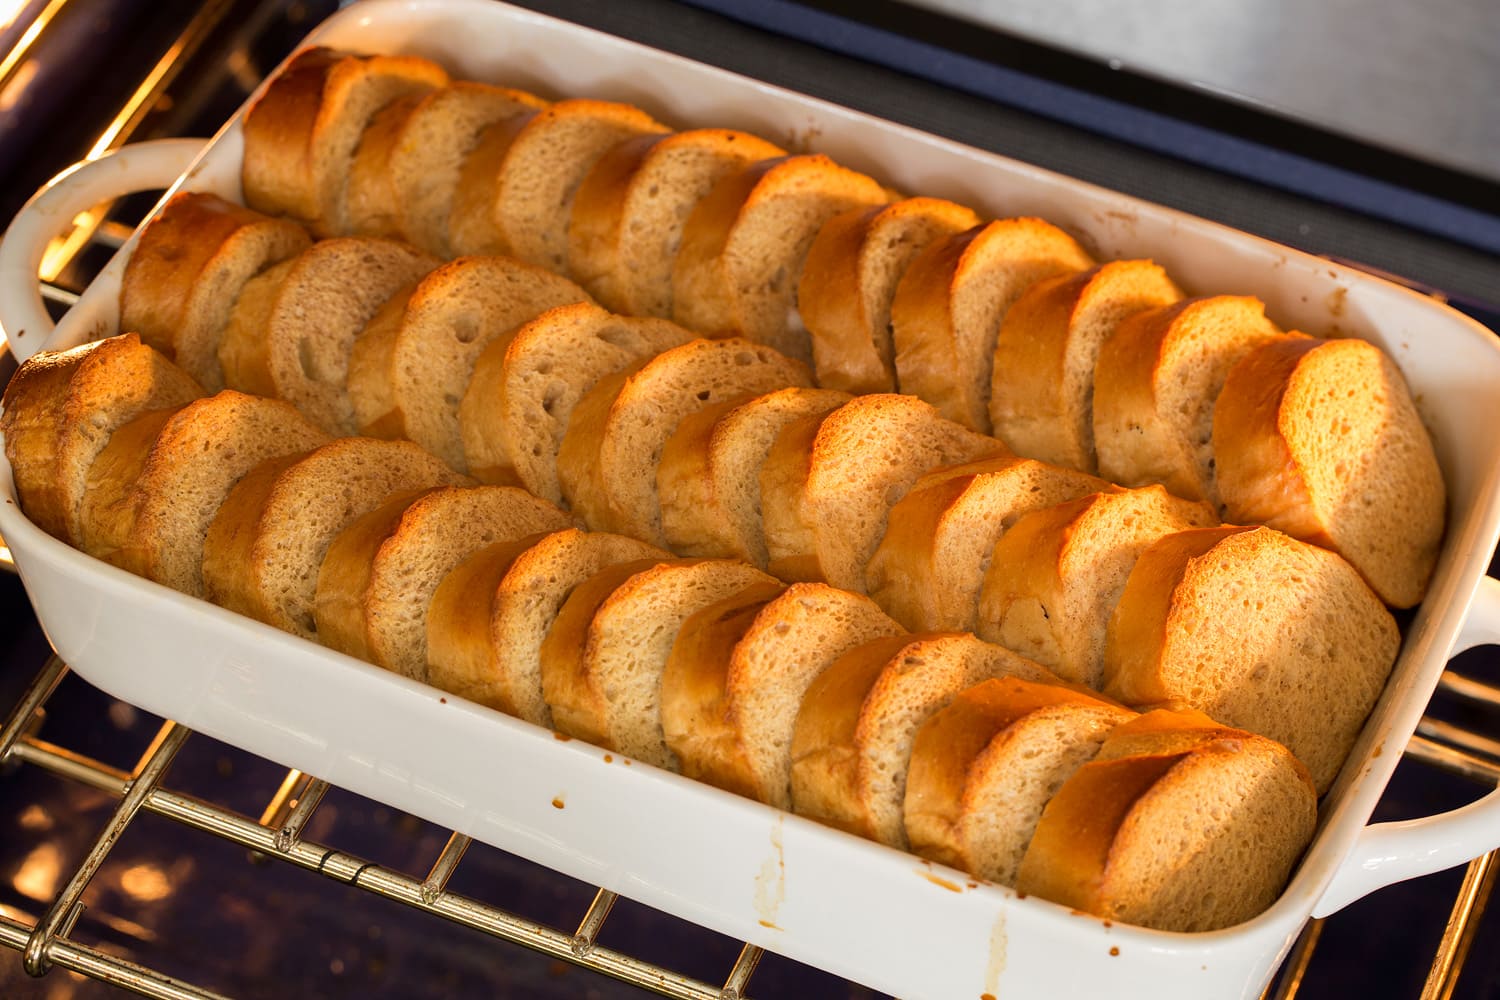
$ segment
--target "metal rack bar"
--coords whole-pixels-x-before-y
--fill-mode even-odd
[[[1471,945],[1478,922],[1475,915],[1485,909],[1495,881],[1497,852],[1493,851],[1470,862],[1421,995],[1423,1000],[1448,1000],[1452,995]]]
[[[151,997],[211,997],[215,995],[69,940],[79,896],[127,825],[140,809],[249,849],[484,933],[667,996],[689,1000],[741,1000],[761,951],[746,944],[721,988],[597,944],[597,936],[618,896],[601,888],[575,933],[568,933],[445,889],[471,840],[454,832],[426,877],[419,880],[328,845],[300,839],[300,831],[328,784],[290,770],[259,822],[195,797],[168,790],[160,781],[190,731],[168,721],[132,777],[102,763],[31,736],[18,735],[7,756],[122,797],[115,816],[88,857],[42,918],[31,925],[0,914],[0,943],[25,953],[27,972],[41,976],[53,965],[71,969]],[[46,701],[29,692],[56,687],[51,659],[2,731],[19,730]],[[289,791],[300,788],[301,798],[292,803]]]

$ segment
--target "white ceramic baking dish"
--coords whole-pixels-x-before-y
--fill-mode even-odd
[[[1458,864],[1500,844],[1500,791],[1452,813],[1399,824],[1365,824],[1450,655],[1476,643],[1500,641],[1500,584],[1483,576],[1500,527],[1500,354],[1490,332],[1433,300],[1349,269],[1191,217],[580,27],[484,0],[366,0],[317,28],[307,43],[436,57],[456,76],[512,84],[555,96],[593,96],[634,102],[676,126],[734,126],[821,151],[904,190],[954,198],[993,215],[1038,214],[1080,235],[1101,258],[1151,256],[1190,291],[1258,294],[1278,322],[1317,334],[1359,335],[1381,344],[1404,368],[1435,439],[1450,491],[1450,527],[1429,597],[1409,624],[1397,669],[1340,779],[1324,801],[1319,834],[1280,901],[1258,918],[1226,931],[1188,935],[1117,926],[1012,892],[504,717],[96,562],[45,535],[18,512],[8,466],[0,477],[0,526],[52,645],[78,673],[115,696],[272,759],[711,928],[903,997],[1136,996],[1159,998],[1255,997],[1310,914],[1324,915],[1384,884]],[[44,243],[81,209],[111,195],[168,186],[239,197],[240,116],[209,142],[148,143],[64,174],[22,211],[0,246],[0,321],[18,358],[115,332],[119,280],[129,241],[54,332],[41,308],[35,278]]]

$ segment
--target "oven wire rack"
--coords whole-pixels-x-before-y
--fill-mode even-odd
[[[25,972],[37,977],[62,968],[140,995],[168,1000],[200,1000],[223,995],[114,955],[72,936],[82,910],[84,893],[120,838],[143,810],[243,849],[258,858],[271,858],[570,964],[590,969],[662,996],[695,1000],[741,1000],[763,954],[757,946],[745,944],[718,985],[599,944],[599,935],[619,896],[599,887],[572,930],[550,926],[447,888],[472,841],[452,832],[421,880],[302,835],[331,786],[314,776],[290,769],[257,818],[173,789],[166,780],[174,759],[193,733],[167,719],[129,772],[38,736],[49,700],[68,671],[66,663],[49,655],[0,728],[0,781],[12,766],[29,765],[118,798],[114,811],[85,857],[38,918],[0,908],[0,945],[19,953]],[[1500,850],[1474,860],[1467,867],[1421,992],[1422,1000],[1447,1000],[1453,993],[1493,889]],[[234,0],[207,2],[125,102],[90,151],[93,157],[133,138],[184,64],[222,23]],[[1407,757],[1469,779],[1486,790],[1500,784],[1500,741],[1426,716],[1405,750]],[[73,304],[79,294],[62,281],[90,250],[113,252],[132,231],[132,225],[112,218],[113,205],[101,205],[84,213],[49,247],[42,269],[42,297],[59,313]],[[1264,1000],[1291,1000],[1299,995],[1319,944],[1325,921],[1310,920],[1276,977],[1263,993]],[[1490,710],[1500,710],[1500,689],[1449,671],[1440,684],[1445,693]],[[15,569],[0,538],[0,572]],[[236,52],[225,65],[244,68],[245,54]]]

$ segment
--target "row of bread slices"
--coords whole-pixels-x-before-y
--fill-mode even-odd
[[[869,594],[910,629],[964,629],[1022,651],[1071,680],[1124,693],[1130,684],[1112,665],[1105,636],[1134,561],[1146,546],[1172,531],[1216,523],[1211,507],[1179,500],[1158,489],[1098,496],[1109,484],[1065,467],[1012,460],[999,440],[959,425],[916,397],[810,388],[805,367],[760,344],[736,338],[703,340],[667,320],[611,315],[553,273],[505,257],[467,257],[436,268],[403,287],[400,268],[388,264],[413,258],[404,245],[369,237],[321,241],[291,260],[283,278],[273,272],[254,280],[230,312],[226,349],[243,341],[284,362],[272,382],[244,379],[230,349],[221,351],[229,384],[247,391],[274,394],[295,402],[332,433],[350,429],[318,405],[310,387],[358,413],[366,396],[383,400],[354,422],[365,434],[411,438],[451,465],[487,482],[516,483],[550,501],[564,504],[594,530],[616,531],[689,557],[737,557],[788,580],[816,580]],[[1236,610],[1235,629],[1262,629],[1258,641],[1212,645],[1200,638],[1188,654],[1194,669],[1174,670],[1154,663],[1154,698],[1181,698],[1226,720],[1287,742],[1309,764],[1321,792],[1336,774],[1395,656],[1391,617],[1359,585],[1335,587],[1350,602],[1349,629],[1327,624],[1314,612]],[[306,338],[328,351],[337,343],[353,358],[345,389],[336,378],[310,383]],[[1355,631],[1361,639],[1289,643],[1276,631]],[[1313,711],[1284,711],[1280,692],[1290,683],[1299,687],[1299,704],[1329,704],[1330,724]],[[158,224],[170,230],[199,210],[185,197],[169,205]],[[175,243],[148,228],[137,254]],[[265,308],[253,285],[268,276],[278,282]],[[1008,530],[1024,513],[1072,500]]]
[[[1209,929],[1246,919],[1273,901],[1314,828],[1317,794],[1305,768],[1281,744],[1191,713],[1135,713],[1070,684],[1022,656],[964,633],[907,632],[866,597],[818,583],[785,584],[738,560],[683,559],[624,535],[579,531],[559,508],[511,486],[472,485],[411,442],[329,437],[283,402],[227,391],[197,399],[191,382],[131,336],[29,361],[6,394],[3,431],[27,513],[48,529],[77,533],[83,549],[143,575],[459,695],[639,759],[1102,916],[1177,930]],[[1192,859],[1164,883],[1151,874],[1164,857]],[[64,487],[92,450],[81,497]],[[1105,816],[1099,802],[1113,789],[1115,803]]]
[[[1425,591],[1444,529],[1444,488],[1430,443],[1396,366],[1369,345],[1328,344],[1278,329],[1255,300],[1231,295],[1188,300],[1159,266],[1139,259],[1098,264],[1074,237],[1037,218],[985,220],[970,208],[932,197],[901,198],[877,181],[818,155],[792,155],[753,135],[716,128],[674,132],[631,105],[592,100],[549,101],[516,90],[451,80],[439,66],[422,59],[356,56],[312,49],[272,83],[245,121],[244,191],[250,206],[303,220],[318,234],[395,234],[436,255],[505,253],[569,276],[611,311],[669,318],[701,334],[745,336],[813,365],[819,385],[857,393],[898,391],[919,396],[959,423],[1002,438],[1015,451],[1134,486],[1161,481],[1177,495],[1216,503],[1227,521],[1270,524],[1341,552],[1393,606],[1412,607]],[[1215,419],[1216,401],[1233,368],[1259,346],[1259,360],[1241,365],[1236,408]],[[1325,397],[1327,378],[1346,380],[1354,397]],[[1269,402],[1260,388],[1266,381],[1286,391]]]
[[[694,482],[752,458],[722,439],[848,399],[828,388],[748,413],[724,413],[736,396],[810,383],[806,368],[760,344],[733,337],[705,343],[666,319],[609,314],[575,284],[545,269],[504,256],[467,257],[445,264],[402,243],[373,236],[310,241],[300,227],[203,195],[181,194],[143,232],[122,281],[122,324],[180,363],[208,388],[228,387],[289,400],[331,433],[408,438],[485,482],[517,482],[546,499],[574,504],[589,522],[676,548],[766,561],[758,495],[693,493]],[[1444,489],[1431,447],[1400,374],[1378,349],[1360,340],[1320,341],[1278,332],[1253,300],[1219,295],[1135,313],[1103,347],[1103,358],[1127,341],[1133,346],[1099,371],[1128,369],[1155,354],[1134,342],[1144,336],[1176,360],[1156,370],[1162,384],[1187,387],[1160,402],[1188,419],[1198,446],[1166,451],[1146,431],[1155,424],[1139,414],[1120,419],[1121,437],[1178,495],[1201,496],[1205,490],[1172,471],[1171,455],[1233,487],[1245,501],[1224,505],[1238,523],[1265,523],[1342,553],[1390,605],[1407,606],[1420,599],[1442,535]],[[1005,328],[1038,352],[1055,348],[1060,328],[1032,316],[1056,314],[1059,293],[1073,329],[1098,330],[1097,313],[1119,312],[1136,262],[1115,262],[1061,283],[1042,282],[1022,297]],[[864,589],[864,569],[884,526],[882,517],[773,529],[770,557],[783,563],[823,544],[838,547],[816,572],[840,586]],[[1064,388],[1106,410],[1104,382],[1058,375],[1047,398],[1016,408],[1018,452],[1075,468],[1095,464],[1038,441],[1078,430],[1078,420],[1052,406]],[[948,421],[938,442],[920,436],[888,447],[926,447],[929,468],[998,450],[998,441]],[[873,393],[882,408],[930,421],[934,408]],[[1203,407],[1202,371],[1221,372],[1217,406]],[[688,417],[660,464],[662,508],[652,473],[668,436]],[[820,450],[853,448],[846,459],[860,461],[864,447],[847,435]],[[598,446],[561,448],[577,408],[578,437]],[[810,537],[819,531],[842,536],[825,544]]]
[[[872,596],[896,621],[916,631],[970,631],[1024,654],[1065,678],[1135,705],[1177,701],[1285,744],[1308,766],[1320,794],[1335,778],[1394,661],[1400,635],[1389,612],[1343,559],[1274,531],[1218,527],[1207,505],[1175,498],[1160,487],[1120,489],[1076,472],[1005,455],[997,442],[947,421],[918,399],[889,393],[856,397],[798,386],[763,392],[786,368],[771,350],[739,340],[690,340],[584,392],[560,441],[530,425],[538,457],[552,448],[553,493],[532,489],[550,509],[559,491],[589,528],[622,534],[690,558],[732,557],[787,581],[816,581]],[[312,636],[313,573],[279,573],[282,612],[223,599],[203,575],[202,540],[231,485],[247,476],[226,508],[260,504],[282,469],[274,463],[248,476],[256,462],[314,447],[330,437],[285,403],[226,390],[205,400],[191,378],[130,334],[61,355],[40,354],[19,372],[6,396],[7,445],[24,509],[44,528],[87,551],[191,594],[205,595],[289,630]],[[281,512],[288,529],[314,545],[338,518],[299,503]],[[263,572],[275,559],[239,553],[216,561],[233,572]],[[454,483],[461,475],[422,451]]]

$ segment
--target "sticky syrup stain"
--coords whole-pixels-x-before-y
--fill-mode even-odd
[[[1112,957],[1118,957],[1120,953],[1120,950],[1118,946],[1112,946],[1109,950],[1109,955]]]
[[[565,802],[562,796],[560,795],[553,798],[551,802],[553,807],[560,810],[565,808]]]
[[[446,697],[440,697],[440,704],[447,704],[447,700]]]
[[[933,884],[948,891],[956,893],[962,893],[963,888],[960,884],[931,872],[921,872],[920,874],[928,881]]]
[[[1348,292],[1348,287],[1338,286],[1327,296],[1326,307],[1331,317],[1336,320],[1341,318],[1345,315]]]
[[[614,759],[612,754],[607,753],[603,755],[603,760],[606,764],[613,763]]]
[[[553,731],[553,737],[556,741],[563,742],[570,742],[574,738],[561,732]]]
[[[785,861],[783,843],[783,821],[781,816],[777,816],[770,831],[771,853],[763,862],[755,880],[755,906],[762,926],[779,930],[775,922],[778,910],[785,897]]]
[[[1005,910],[998,913],[990,934],[988,957],[983,984],[986,996],[997,996],[1000,992],[1000,981],[1007,965],[1008,941]]]

